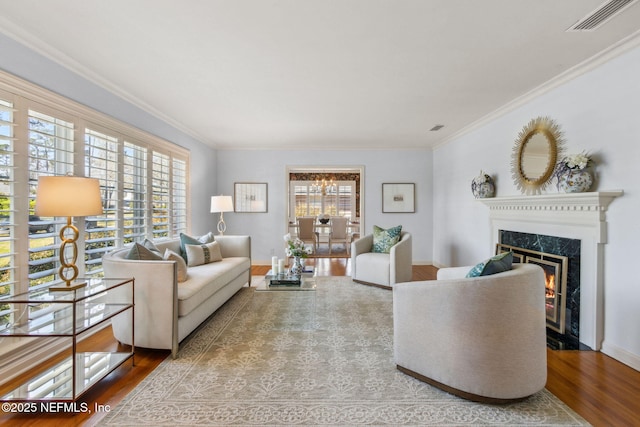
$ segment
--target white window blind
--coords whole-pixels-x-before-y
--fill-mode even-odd
[[[172,216],[171,214],[173,236],[176,236],[187,231],[187,161],[173,157],[172,162]]]
[[[123,238],[125,244],[129,244],[135,241],[143,240],[146,236],[148,224],[148,219],[147,210],[148,206],[147,199],[147,158],[148,152],[147,148],[125,141],[123,153],[123,201],[122,205],[123,219]]]
[[[103,206],[103,215],[85,218],[85,277],[102,276],[102,268],[101,259],[103,254],[117,247],[117,234],[119,227],[118,209],[120,205],[119,201],[118,180],[118,153],[119,147],[118,138],[90,129],[85,129],[85,176],[99,179]]]
[[[154,151],[152,155],[152,201],[152,235],[154,239],[167,238],[171,236],[169,227],[170,187],[170,159],[169,155]]]
[[[29,287],[39,287],[61,282],[57,274],[59,266],[58,250],[61,242],[57,231],[66,222],[66,218],[42,218],[35,216],[35,199],[38,177],[43,176],[63,175],[74,172],[74,124],[66,120],[33,110],[28,110],[28,124],[29,152],[28,156],[29,168],[28,174],[29,190],[29,205],[28,209],[29,237]]]
[[[14,183],[14,112],[13,103],[0,97],[0,296],[12,294],[15,281],[15,257],[13,245],[14,231],[13,220],[14,204],[13,191]],[[0,304],[0,324],[5,324],[10,320],[9,306]]]

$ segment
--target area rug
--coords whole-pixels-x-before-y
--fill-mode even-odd
[[[307,257],[312,258],[326,258],[330,257],[337,258],[349,258],[350,255],[347,251],[346,245],[342,244],[334,244],[330,254],[328,244],[322,242],[315,251]]]
[[[485,405],[462,400],[397,371],[393,361],[392,291],[352,283],[349,277],[317,277],[317,291],[257,291],[253,288],[244,288],[222,307],[182,346],[177,359],[168,358],[101,421],[101,425],[114,426],[238,426],[274,426],[313,425],[320,426],[401,425],[424,426],[475,426],[492,425],[515,426],[579,426],[588,424],[552,394],[544,390],[522,402],[505,405]]]

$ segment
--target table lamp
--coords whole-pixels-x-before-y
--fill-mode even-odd
[[[230,212],[234,211],[232,197],[228,196],[221,195],[219,196],[211,196],[211,213],[220,213],[220,218],[217,227],[218,233],[222,236],[226,230],[226,224],[224,223],[223,214],[225,212]]]
[[[38,185],[36,193],[36,199],[35,214],[44,217],[67,217],[67,223],[60,231],[60,237],[62,241],[59,251],[60,266],[59,271],[59,276],[66,284],[62,286],[53,286],[48,289],[51,291],[66,291],[75,290],[85,286],[87,282],[79,283],[74,281],[78,275],[78,269],[76,265],[77,257],[77,248],[78,230],[72,223],[71,216],[80,216],[101,215],[103,211],[99,180],[94,178],[77,177],[69,175],[65,176],[43,176],[38,178]],[[67,257],[67,245],[70,245],[71,256]]]

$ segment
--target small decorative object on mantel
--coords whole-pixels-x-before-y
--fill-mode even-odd
[[[304,269],[302,263],[301,258],[306,258],[308,254],[312,253],[312,249],[306,247],[303,241],[297,238],[293,239],[290,234],[287,234],[283,237],[286,243],[286,247],[285,252],[287,256],[294,258],[291,266],[289,270],[290,275],[301,275]]]
[[[481,170],[479,175],[472,180],[471,188],[473,194],[475,198],[487,198],[494,197],[495,193],[495,185],[493,180],[491,176],[485,173]]]
[[[593,182],[593,178],[591,172],[587,169],[593,163],[589,155],[584,153],[568,155],[557,164],[554,172],[554,176],[557,180],[557,188],[567,193],[572,193],[585,192],[589,190]]]

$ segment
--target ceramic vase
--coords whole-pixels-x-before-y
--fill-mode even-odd
[[[480,175],[472,180],[471,186],[472,192],[475,198],[487,198],[494,197],[495,193],[495,185],[492,177],[487,174],[485,174],[481,171]]]
[[[558,177],[558,188],[567,193],[572,193],[585,192],[589,190],[593,182],[593,178],[590,172],[585,169],[570,169]]]
[[[300,256],[295,256],[294,255],[292,264],[289,270],[289,274],[298,276],[302,274],[303,270],[302,260]]]

